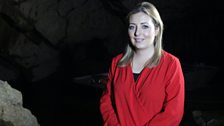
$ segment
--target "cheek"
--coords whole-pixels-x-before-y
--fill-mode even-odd
[[[129,39],[132,43],[134,41],[134,37],[135,37],[133,33],[131,32],[128,33],[129,37]]]
[[[129,37],[133,37],[134,36],[133,32],[129,31],[128,33]]]
[[[144,31],[144,36],[147,37],[153,37],[154,35],[152,31],[146,31],[145,33]]]
[[[144,35],[145,36],[147,37],[151,35],[150,34],[149,32],[145,32]]]

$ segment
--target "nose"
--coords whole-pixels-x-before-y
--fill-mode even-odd
[[[137,36],[139,36],[141,34],[142,30],[141,29],[137,27],[135,30],[135,31],[134,35]]]

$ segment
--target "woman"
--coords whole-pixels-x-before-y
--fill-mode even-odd
[[[180,62],[178,58],[162,49],[163,23],[155,6],[147,2],[142,2],[134,9],[129,13],[128,18],[129,25],[128,26],[128,33],[130,41],[124,53],[120,54],[113,58],[110,70],[108,76],[108,81],[104,92],[100,100],[100,109],[104,122],[104,126],[178,126],[182,119],[184,111],[184,78]]]

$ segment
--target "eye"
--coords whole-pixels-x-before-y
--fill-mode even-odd
[[[142,25],[143,30],[144,29],[148,29],[150,27],[147,25]]]
[[[131,30],[133,30],[135,27],[136,26],[130,25],[129,25],[128,29]]]

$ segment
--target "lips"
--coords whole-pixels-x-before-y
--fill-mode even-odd
[[[140,42],[144,41],[144,39],[142,38],[134,38],[135,42],[139,43]]]

